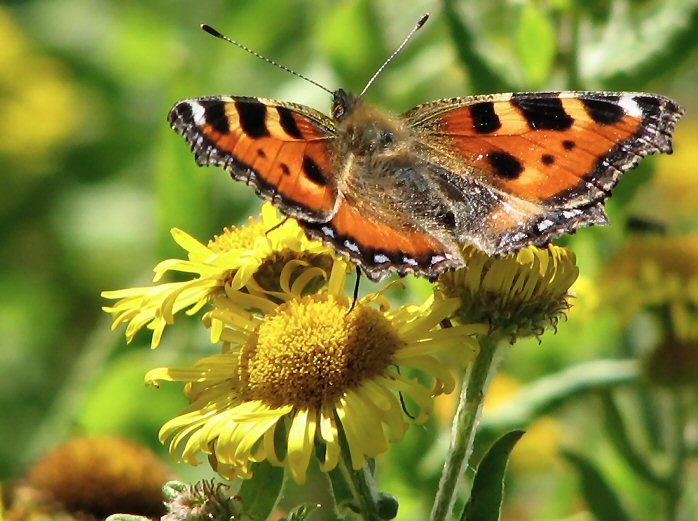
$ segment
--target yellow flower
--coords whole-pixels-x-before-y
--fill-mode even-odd
[[[13,10],[0,7],[0,90],[3,94],[0,99],[0,157],[3,161],[5,180],[18,185],[27,181],[27,174],[49,171],[45,164],[51,164],[57,150],[75,135],[85,104],[73,83],[68,70],[57,59],[36,52],[37,45],[33,34],[24,34],[12,15]]]
[[[260,220],[256,222],[251,218],[247,226],[229,228],[205,245],[179,229],[171,230],[174,240],[188,252],[188,259],[167,259],[154,268],[156,285],[103,292],[102,297],[118,300],[117,304],[102,308],[113,316],[112,330],[127,323],[126,336],[129,342],[143,326],[153,331],[151,346],[155,348],[159,345],[164,328],[174,322],[174,316],[185,309],[191,316],[215,298],[225,298],[227,292],[244,290],[247,295],[280,298],[290,289],[279,285],[281,279],[290,285],[298,279],[307,285],[308,278],[317,283],[326,279],[334,256],[333,251],[318,242],[308,240],[303,231],[294,220],[280,217],[269,202],[262,207]],[[178,272],[195,276],[184,282],[159,283],[168,272]]]
[[[628,321],[642,310],[654,311],[668,330],[669,336],[681,339],[698,339],[698,234],[689,234],[681,236],[669,236],[645,235],[633,237],[608,265],[605,276],[608,288],[605,302],[619,311],[622,320]]]
[[[539,335],[549,326],[555,327],[561,315],[569,308],[570,288],[579,273],[573,253],[567,249],[551,245],[547,248],[527,247],[514,254],[498,257],[490,257],[473,246],[465,245],[463,249],[465,268],[443,274],[438,280],[435,290],[437,298],[459,297],[462,302],[455,318],[463,323],[482,322],[490,323],[490,331],[513,338],[534,334]]]
[[[308,294],[303,284],[295,284],[288,299],[281,304],[260,305],[262,314],[227,312],[215,306],[209,317],[220,324],[218,330],[229,331],[231,344],[220,354],[201,359],[190,368],[156,368],[145,377],[147,382],[155,384],[161,380],[186,382],[185,391],[191,404],[181,415],[164,424],[160,434],[161,441],[169,439],[172,454],[181,451],[184,462],[198,464],[197,453],[207,454],[219,473],[226,478],[251,478],[251,464],[265,459],[276,465],[287,467],[295,480],[303,484],[311,456],[319,453],[321,471],[329,471],[337,467],[344,439],[353,470],[362,468],[366,459],[386,452],[390,443],[400,440],[408,426],[398,394],[409,399],[408,409],[418,409],[415,420],[423,423],[432,411],[432,395],[451,392],[456,384],[446,364],[434,355],[451,355],[463,366],[473,357],[478,345],[472,335],[486,331],[482,325],[464,325],[442,330],[438,325],[458,307],[458,299],[430,300],[421,306],[409,305],[390,311],[383,293],[374,293],[354,303],[343,294],[346,283],[346,263],[337,259],[325,292]],[[432,376],[432,387],[406,372]]]

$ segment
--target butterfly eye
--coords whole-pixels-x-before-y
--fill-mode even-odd
[[[394,143],[396,139],[394,134],[391,132],[385,129],[381,129],[380,134],[379,140],[382,147],[385,147],[390,144]]]

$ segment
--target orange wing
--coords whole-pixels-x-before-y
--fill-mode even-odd
[[[178,102],[169,113],[168,120],[173,129],[184,136],[192,148],[198,164],[222,166],[230,172],[233,178],[254,186],[259,195],[276,203],[285,214],[312,222],[324,222],[332,214],[337,196],[337,185],[334,175],[328,144],[335,136],[335,127],[331,119],[310,108],[285,102],[247,97],[206,97]]]
[[[440,100],[416,107],[403,116],[415,131],[422,146],[421,153],[433,166],[437,174],[456,187],[467,185],[483,195],[482,207],[472,209],[472,201],[463,210],[482,214],[480,219],[461,230],[459,240],[473,242],[491,254],[508,252],[529,244],[543,244],[566,232],[572,232],[579,227],[607,223],[603,203],[622,173],[636,166],[641,157],[660,152],[671,153],[671,134],[683,111],[673,100],[657,95],[634,93],[575,92],[504,94]],[[461,188],[461,196],[465,199],[473,197]]]
[[[318,223],[300,222],[310,237],[328,243],[360,265],[369,279],[376,281],[393,271],[403,275],[410,273],[423,276],[433,277],[446,270],[461,267],[463,263],[463,259],[456,245],[451,241],[441,239],[427,230],[416,227],[404,227],[386,221],[355,202],[343,198],[333,218],[328,223]]]

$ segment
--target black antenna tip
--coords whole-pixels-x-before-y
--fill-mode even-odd
[[[425,24],[429,17],[429,13],[425,13],[419,20],[417,23],[417,28],[420,28]]]
[[[206,32],[218,38],[222,38],[224,36],[216,30],[210,26],[206,24],[201,24],[200,27]]]

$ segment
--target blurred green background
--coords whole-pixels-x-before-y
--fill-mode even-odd
[[[586,230],[565,241],[576,251],[581,271],[577,303],[556,335],[546,334],[540,347],[535,340],[521,342],[509,352],[493,392],[501,399],[527,383],[585,361],[634,356],[627,348],[628,328],[603,304],[609,287],[599,282],[604,266],[629,236],[629,222],[658,223],[672,234],[698,232],[698,2],[691,0],[414,1],[187,1],[27,0],[0,3],[0,169],[5,184],[0,196],[2,251],[0,258],[0,480],[17,478],[40,453],[76,434],[111,433],[140,441],[168,458],[156,439],[159,426],[185,406],[181,391],[175,385],[145,389],[142,376],[149,368],[197,359],[207,344],[206,334],[195,320],[166,331],[163,347],[150,352],[147,334],[126,347],[122,330],[112,334],[99,291],[149,283],[154,265],[163,258],[181,255],[168,232],[177,226],[205,241],[224,226],[243,222],[261,206],[252,191],[218,170],[197,168],[186,144],[168,128],[165,118],[172,103],[187,97],[230,94],[278,98],[328,110],[328,94],[204,33],[197,25],[205,22],[263,54],[329,87],[358,91],[425,11],[433,18],[366,94],[369,100],[397,113],[430,99],[509,90],[590,89],[649,91],[673,97],[688,110],[675,133],[675,156],[647,159],[621,181],[609,205],[612,227]],[[598,403],[580,399],[533,424],[514,461],[504,519],[588,519],[576,473],[559,455],[561,445],[595,457],[641,519],[653,519],[662,501],[618,459],[597,426]],[[428,436],[434,446],[409,480],[397,470],[384,473],[384,489],[400,497],[402,519],[422,519],[433,489],[434,466],[447,429],[443,424],[441,436]],[[425,431],[415,429],[396,454],[406,462],[424,452],[419,442]],[[212,475],[205,467],[194,470],[178,464],[175,471],[186,480]],[[687,479],[697,482],[698,464],[694,457]],[[698,508],[698,499],[689,497],[687,509]],[[621,403],[632,414],[634,400]]]

